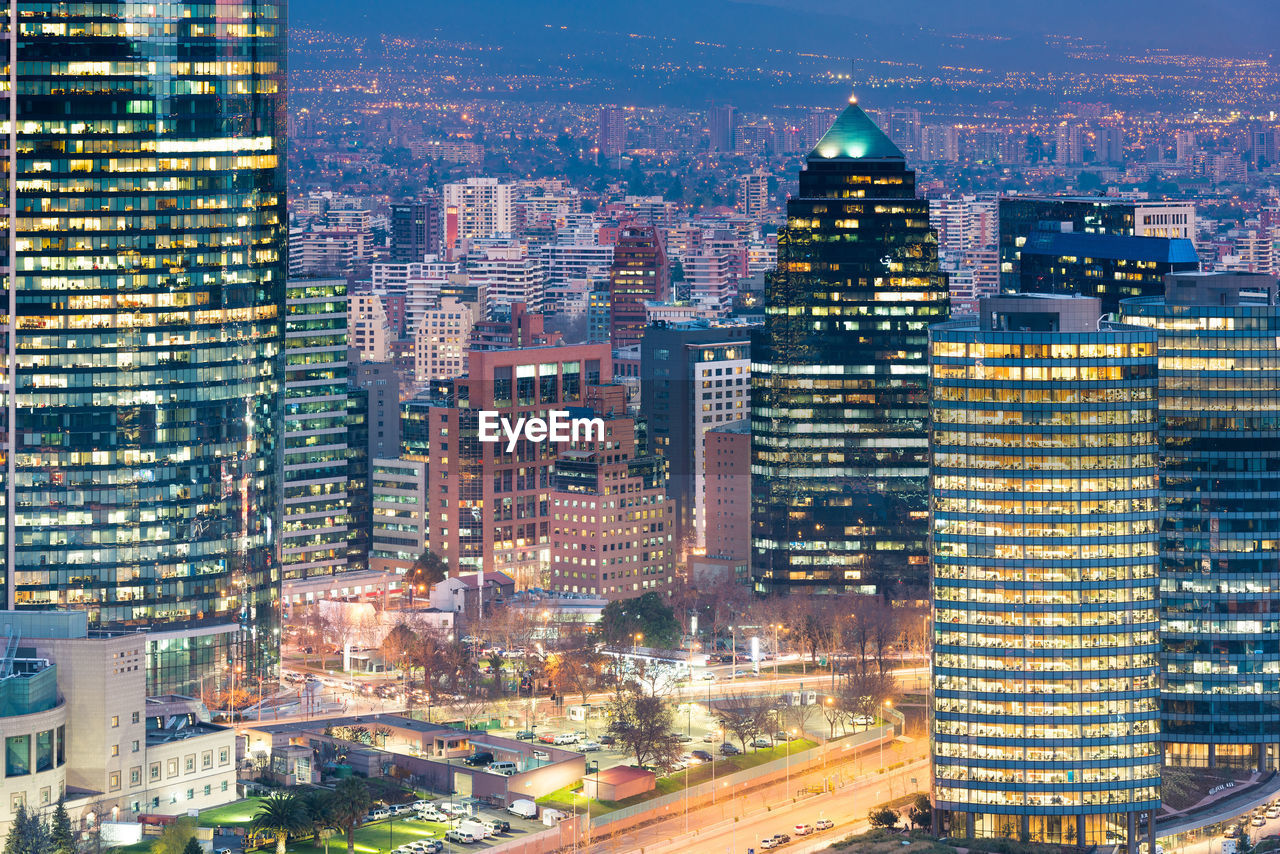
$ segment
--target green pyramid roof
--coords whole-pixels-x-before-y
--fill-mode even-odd
[[[905,160],[903,153],[851,98],[849,106],[845,109],[809,154],[807,159],[814,161],[845,159],[890,159]]]

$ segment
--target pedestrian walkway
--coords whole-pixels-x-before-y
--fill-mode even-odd
[[[1275,771],[1260,775],[1255,774],[1249,783],[1242,787],[1238,785],[1217,795],[1209,796],[1186,810],[1158,818],[1156,826],[1158,839],[1230,820],[1270,800],[1280,794],[1280,778]]]

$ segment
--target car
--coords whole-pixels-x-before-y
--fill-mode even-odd
[[[612,746],[616,744],[616,737],[609,734],[604,734],[599,737],[599,742],[603,745],[608,746]]]
[[[411,804],[396,804],[389,807],[390,810],[393,815],[397,816],[415,811]]]
[[[680,743],[689,743],[693,741],[692,736],[682,733],[672,733],[670,736]]]
[[[739,670],[735,670],[734,675],[738,677],[751,675],[749,671],[741,669],[737,669]]]
[[[375,821],[390,818],[392,814],[389,808],[379,808],[371,811],[369,814],[369,820]]]
[[[417,814],[418,820],[427,822],[446,823],[449,821],[449,816],[433,807],[418,809]]]
[[[858,715],[854,717],[854,722],[856,725],[867,726],[874,725],[875,721],[874,716],[862,714],[864,715]]]
[[[787,733],[783,731],[778,731],[773,734],[773,738],[775,742],[785,742],[789,740],[789,737]]]
[[[437,810],[449,816],[457,817],[466,814],[466,808],[460,804],[446,801],[442,801],[437,806]]]
[[[493,763],[494,757],[493,752],[483,751],[478,751],[464,758],[465,764],[472,767],[482,767]]]
[[[834,827],[834,822],[829,819],[822,818],[817,820],[815,823],[815,830],[821,831],[830,829]]]
[[[549,761],[550,757],[546,751],[534,749],[533,754],[533,758],[543,761]]]
[[[715,673],[707,671],[703,673],[701,678],[706,681],[713,681],[717,678]]]
[[[601,743],[594,741],[587,741],[581,745],[580,750],[583,752],[593,752],[601,750]]]
[[[1268,808],[1264,816],[1269,819],[1274,819],[1280,817],[1280,808],[1273,806]]]
[[[445,837],[450,841],[462,844],[470,844],[476,841],[472,834],[458,829],[451,829],[446,832]]]
[[[576,744],[579,740],[576,733],[562,733],[554,736],[553,743],[556,745],[567,745]]]
[[[779,844],[784,844],[790,842],[791,838],[788,834],[784,833],[775,834],[774,839],[778,841]]]
[[[1266,820],[1263,816],[1255,815],[1251,821],[1252,826],[1258,827],[1265,826]]]
[[[480,823],[487,826],[495,833],[507,833],[511,831],[511,826],[509,822],[503,819],[498,819],[486,819]]]
[[[703,737],[703,742],[708,743],[713,743],[720,737],[720,733],[713,731],[706,733]]]
[[[725,756],[736,755],[741,752],[738,747],[728,742],[725,742],[720,745],[719,750],[720,753]]]
[[[766,736],[758,736],[752,741],[752,745],[757,748],[767,748],[773,745],[770,738]]]
[[[794,832],[796,836],[806,836],[814,833],[814,826],[806,823],[802,823],[794,826]]]
[[[515,733],[515,738],[519,740],[533,741],[536,737],[534,732],[530,730],[522,730]]]
[[[761,848],[767,850],[777,848],[779,844],[773,836],[767,837],[761,840],[760,845]]]
[[[714,759],[713,755],[708,751],[700,749],[696,750],[693,750],[690,755],[694,758],[704,762],[712,762]]]
[[[553,745],[557,743],[558,736],[550,733],[545,733],[538,736],[536,740],[541,743]]]

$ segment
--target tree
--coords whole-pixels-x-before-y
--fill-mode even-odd
[[[182,853],[183,854],[203,854],[203,850],[194,836],[187,841]]]
[[[188,841],[194,837],[196,832],[196,822],[194,818],[183,816],[165,827],[158,838],[153,842],[150,848],[151,854],[183,854]]]
[[[50,829],[52,848],[52,854],[75,854],[75,836],[63,800],[59,799],[53,811],[50,822]]]
[[[277,854],[286,854],[286,843],[290,835],[299,836],[312,830],[311,822],[303,801],[294,793],[275,792],[262,800],[250,826],[256,832],[274,835]]]
[[[300,796],[310,827],[310,835],[319,842],[321,830],[333,824],[330,808],[331,793],[321,789],[305,789]]]
[[[640,643],[646,646],[658,648],[673,648],[678,644],[681,634],[681,627],[672,607],[655,592],[649,592],[635,599],[615,600],[608,603],[602,612],[600,623],[600,631],[606,643],[616,647],[632,646],[637,635],[642,635]]]
[[[896,827],[899,817],[897,812],[887,807],[878,807],[871,810],[868,815],[868,820],[872,827],[891,828]]]
[[[47,828],[41,818],[35,813],[26,811],[25,805],[20,805],[16,814],[3,850],[3,854],[48,854],[52,849],[52,841]]]
[[[429,593],[431,588],[446,578],[448,571],[448,566],[440,557],[430,550],[424,550],[415,560],[406,573],[404,582],[409,593],[409,600],[411,605],[415,591],[421,593]]]
[[[714,708],[728,731],[732,732],[739,741],[743,751],[746,751],[748,743],[769,729],[768,725],[773,713],[773,702],[769,697],[756,696],[745,693],[728,694],[715,704]]]
[[[347,845],[347,854],[354,854],[354,832],[367,814],[372,801],[371,795],[364,781],[355,777],[350,777],[341,781],[334,790],[330,803],[331,816],[333,821],[345,834]]]
[[[917,795],[908,812],[907,817],[913,826],[926,827],[930,826],[932,821],[932,805],[927,794],[922,794]]]
[[[638,765],[653,764],[665,769],[671,768],[682,752],[682,744],[672,733],[673,721],[671,709],[665,699],[628,690],[613,702],[609,731],[617,740],[624,751],[635,756]]]
[[[402,667],[404,658],[417,641],[417,636],[405,623],[401,622],[393,626],[384,638],[380,646],[380,650],[385,662],[395,662],[398,667]]]

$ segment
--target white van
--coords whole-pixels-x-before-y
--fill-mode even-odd
[[[458,824],[458,829],[469,834],[476,840],[480,840],[491,837],[493,833],[492,829],[474,820],[464,820]]]
[[[518,799],[506,808],[508,812],[519,817],[527,819],[535,819],[539,813],[535,802],[527,799]]]
[[[501,762],[495,762],[488,765],[486,769],[487,771],[509,777],[519,772],[518,767],[515,762],[506,761]]]

